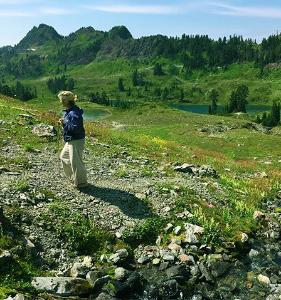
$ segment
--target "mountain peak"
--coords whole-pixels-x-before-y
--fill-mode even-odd
[[[122,39],[128,39],[132,38],[132,36],[129,30],[124,26],[116,26],[112,28],[109,32],[110,37],[118,37]]]
[[[34,26],[20,42],[17,46],[17,48],[24,49],[40,46],[48,42],[53,41],[51,42],[56,42],[64,38],[62,37],[64,36],[59,35],[55,29],[51,26],[44,24],[40,24],[38,27]]]
[[[74,32],[77,33],[86,33],[87,31],[87,33],[91,32],[95,32],[96,30],[91,26],[87,26],[89,27],[82,27],[76,31]]]

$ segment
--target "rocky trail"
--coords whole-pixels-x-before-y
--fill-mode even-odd
[[[164,234],[173,233],[171,239],[164,242],[161,235],[149,246],[140,245],[131,253],[125,248],[113,249],[109,244],[107,253],[98,257],[81,255],[76,251],[70,251],[68,245],[61,240],[59,227],[63,225],[64,213],[68,222],[72,217],[81,216],[95,223],[96,228],[101,228],[121,242],[124,233],[153,216],[160,216],[165,220],[174,209],[182,186],[192,190],[196,196],[205,200],[208,205],[223,205],[226,190],[216,180],[217,174],[211,167],[187,165],[169,166],[177,172],[172,176],[159,164],[145,157],[133,158],[125,148],[118,153],[111,154],[105,150],[111,147],[89,139],[85,157],[91,187],[83,190],[77,190],[68,183],[62,174],[57,151],[52,148],[27,152],[17,145],[9,143],[2,147],[2,154],[8,159],[17,156],[26,156],[25,164],[18,163],[10,168],[0,168],[1,229],[17,236],[20,235],[26,248],[32,249],[40,259],[41,268],[49,273],[49,277],[37,277],[33,279],[33,286],[43,293],[37,296],[19,294],[10,296],[8,300],[37,299],[126,299],[130,300],[185,299],[195,300],[212,299],[259,299],[274,300],[281,299],[281,259],[280,220],[281,192],[264,204],[264,209],[267,213],[255,212],[254,218],[261,223],[260,231],[250,236],[243,234],[238,243],[226,243],[218,249],[208,246],[200,241],[205,232],[203,228],[187,222],[181,227],[170,223],[166,226]],[[0,265],[12,261],[20,252],[18,248],[10,251],[3,251],[0,255]],[[177,217],[188,217],[189,211],[179,211]],[[210,193],[209,185],[215,188],[216,192]],[[149,171],[149,175],[143,173],[143,168]]]
[[[1,174],[0,192],[1,202],[3,206],[17,205],[28,212],[33,220],[48,210],[48,206],[54,199],[58,199],[67,206],[70,211],[81,213],[94,219],[96,223],[112,233],[117,234],[132,226],[148,217],[156,214],[164,217],[172,209],[179,185],[184,185],[195,190],[201,196],[215,202],[218,201],[206,190],[206,182],[180,173],[176,178],[165,175],[165,172],[158,169],[154,162],[150,162],[147,158],[133,159],[125,150],[115,157],[103,156],[97,156],[86,151],[85,160],[88,170],[90,187],[81,191],[74,188],[64,176],[60,164],[59,155],[56,151],[47,149],[43,151],[32,153],[27,153],[15,144],[3,148],[6,157],[27,156],[29,168],[18,172],[2,169]],[[26,227],[26,234],[36,237],[41,227],[35,223]],[[153,170],[153,176],[142,176],[139,172],[140,166],[150,166]],[[27,191],[16,190],[13,186],[18,182],[28,183]],[[116,174],[121,166],[126,166],[126,174],[121,177]],[[49,191],[52,196],[48,199],[40,190]],[[44,226],[41,230],[43,240],[46,236]],[[169,183],[170,189],[163,187]],[[108,145],[97,145],[102,148]],[[148,198],[149,202],[144,200]]]

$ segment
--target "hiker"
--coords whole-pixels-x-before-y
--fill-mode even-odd
[[[65,174],[67,177],[73,184],[77,188],[83,188],[88,186],[86,169],[82,159],[85,142],[85,130],[83,124],[83,110],[78,107],[75,103],[77,99],[76,95],[69,91],[61,91],[58,95],[58,97],[65,110],[64,118],[61,118],[59,121],[63,128],[63,134],[65,143],[64,147],[61,152],[60,157]]]

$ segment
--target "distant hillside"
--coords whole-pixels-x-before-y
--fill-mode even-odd
[[[161,35],[155,35],[135,39],[125,26],[116,26],[107,32],[94,29],[90,26],[81,28],[67,36],[62,36],[52,27],[44,24],[40,24],[29,31],[19,44],[14,47],[8,46],[0,48],[0,79],[2,83],[3,90],[12,90],[17,80],[21,81],[40,98],[52,98],[58,89],[68,88],[73,89],[86,99],[102,98],[102,102],[114,99],[175,101],[199,103],[210,102],[209,96],[212,89],[216,89],[219,95],[218,99],[219,103],[227,103],[231,93],[238,85],[245,84],[249,89],[249,102],[267,103],[275,100],[279,101],[281,94],[280,86],[281,34],[273,35],[263,40],[259,45],[256,41],[237,36],[224,37],[214,40],[205,35],[182,35],[182,37],[169,37]]]
[[[54,45],[58,42],[63,40],[63,36],[59,35],[56,30],[52,27],[44,24],[40,24],[38,27],[34,26],[20,42],[20,43],[16,45],[16,49],[19,50],[31,50],[31,49],[35,50],[37,48],[36,47],[44,45],[51,42],[55,44]]]
[[[126,58],[140,58],[163,57],[179,60],[183,64],[187,72],[197,69],[210,69],[216,67],[221,67],[236,63],[255,62],[259,67],[263,68],[266,64],[278,62],[281,58],[281,39],[279,34],[271,36],[267,39],[264,39],[261,44],[257,44],[256,41],[237,36],[224,37],[217,40],[213,40],[206,35],[182,35],[182,37],[170,37],[159,35],[144,37],[135,40],[128,29],[124,26],[118,26],[114,27],[108,32],[98,31],[91,27],[83,27],[66,37],[59,35],[53,27],[41,23],[38,27],[33,27],[14,49],[4,47],[0,49],[0,56],[2,65],[7,66],[11,59],[13,63],[17,63],[19,59],[15,59],[18,53],[29,53],[29,55],[48,55],[48,63],[53,64],[86,64],[97,58],[99,59]]]

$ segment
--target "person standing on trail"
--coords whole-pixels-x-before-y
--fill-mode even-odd
[[[64,112],[64,117],[59,120],[59,122],[63,128],[63,134],[65,145],[61,152],[60,157],[65,175],[72,182],[76,188],[83,188],[88,186],[87,179],[87,174],[85,166],[83,160],[83,153],[85,142],[85,130],[83,124],[83,110],[78,107],[75,103],[78,97],[70,91],[61,91],[58,95],[59,100],[65,109]]]

